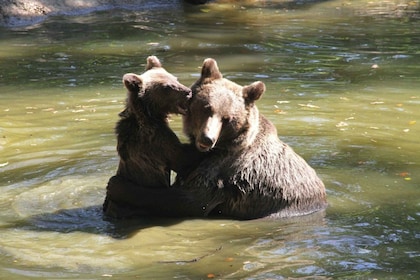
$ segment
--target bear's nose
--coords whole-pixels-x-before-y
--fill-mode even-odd
[[[201,138],[202,145],[203,144],[208,146],[212,146],[214,142],[214,139],[209,137],[205,135]]]
[[[200,138],[200,141],[198,141],[198,148],[201,150],[205,151],[210,150],[213,146],[216,140],[208,136],[204,135],[203,134]]]

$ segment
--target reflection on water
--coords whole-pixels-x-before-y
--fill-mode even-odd
[[[91,14],[80,17],[56,17],[34,26],[0,30],[0,278],[91,278],[116,277],[203,279],[210,278],[261,279],[312,278],[415,279],[419,272],[420,167],[418,160],[419,143],[420,99],[419,93],[420,55],[417,20],[411,17],[374,16],[364,6],[364,1],[323,1],[300,5],[305,1],[292,5],[277,1],[254,6],[211,5],[185,8],[174,13],[171,8],[154,6],[137,11],[124,10]],[[199,75],[199,68],[204,58],[214,56],[225,76],[241,84],[263,80],[268,90],[258,104],[260,111],[276,124],[281,138],[288,143],[315,168],[327,186],[329,205],[327,212],[289,220],[260,220],[243,222],[227,220],[180,220],[148,219],[117,221],[103,219],[101,209],[106,182],[118,165],[113,128],[125,99],[121,78],[125,72],[142,72],[146,56],[156,54],[183,84],[190,85]],[[183,140],[180,118],[175,116],[170,124]]]

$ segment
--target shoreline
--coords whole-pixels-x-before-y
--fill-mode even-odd
[[[43,21],[50,16],[61,15],[66,15],[71,16],[88,14],[93,12],[110,10],[115,9],[129,9],[138,10],[146,6],[172,6],[175,8],[179,8],[181,1],[173,0],[160,0],[156,1],[140,0],[75,0],[69,1],[47,0],[0,0],[0,26],[7,27],[14,27],[29,26]]]

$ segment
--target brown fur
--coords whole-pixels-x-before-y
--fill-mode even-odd
[[[166,188],[170,186],[170,169],[180,172],[183,167],[185,158],[184,149],[178,138],[168,126],[168,113],[186,113],[187,103],[191,96],[191,90],[177,81],[176,77],[166,71],[155,56],[149,56],[147,60],[146,71],[141,75],[129,73],[124,75],[123,82],[128,92],[125,110],[119,114],[120,118],[116,126],[117,142],[117,149],[120,159],[117,176],[142,188]],[[108,193],[104,205],[104,211],[111,216],[126,216],[116,206],[108,201],[113,199]],[[120,189],[124,194],[122,185]],[[129,197],[132,193],[126,193]]]
[[[184,118],[184,131],[190,138],[193,146],[204,155],[203,159],[191,172],[178,175],[177,181],[173,187],[165,190],[141,188],[121,182],[119,177],[113,179],[112,185],[122,185],[131,196],[119,196],[117,191],[115,195],[128,204],[158,216],[192,216],[196,217],[215,216],[242,219],[250,219],[270,216],[279,217],[287,217],[303,215],[324,209],[327,204],[324,184],[310,166],[286,144],[279,139],[274,125],[260,114],[254,102],[259,99],[266,89],[262,82],[256,82],[244,87],[222,77],[214,59],[206,59],[203,64],[201,77],[192,87],[193,95],[189,109]],[[108,190],[114,192],[115,187]]]
[[[203,64],[201,77],[192,87],[193,95],[189,111],[184,117],[184,130],[198,150],[207,153],[200,165],[184,178],[180,177],[176,187],[191,191],[198,200],[208,199],[207,214],[244,219],[263,217],[273,215],[284,217],[306,214],[326,208],[325,186],[312,168],[286,144],[279,139],[275,126],[260,113],[254,103],[265,92],[265,85],[259,81],[243,87],[223,77],[214,59],[206,59]]]

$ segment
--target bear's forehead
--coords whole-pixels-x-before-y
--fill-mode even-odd
[[[242,92],[243,87],[227,79],[222,78],[220,79],[216,79],[193,86],[193,92],[195,93],[191,104],[192,110],[203,110],[210,113],[217,113],[221,115],[226,115],[235,114],[238,112],[245,110],[245,103]]]
[[[239,110],[239,111],[244,110],[244,99],[228,88],[224,88],[215,90],[210,89],[208,92],[205,88],[201,88],[203,89],[195,96],[194,100],[191,105],[192,106],[199,110],[204,109],[211,111],[213,113],[217,112],[222,115],[232,113]]]
[[[222,99],[225,98],[232,98],[231,94],[232,95],[238,96],[242,97],[242,86],[239,85],[226,79],[217,79],[219,80],[215,80],[210,83],[205,84],[200,87],[199,94],[208,95],[216,95],[220,94],[222,96],[218,97]],[[213,96],[210,98],[214,98]]]
[[[240,94],[242,93],[242,89],[243,87],[238,84],[227,79],[223,78],[223,79],[218,80],[218,82],[214,84],[218,87],[228,89],[236,94]]]

